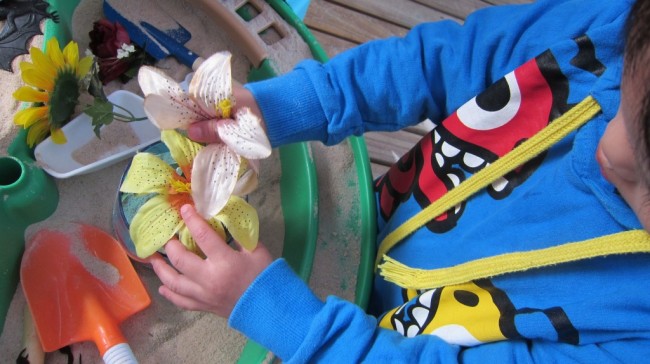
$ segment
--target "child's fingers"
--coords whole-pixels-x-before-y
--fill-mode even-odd
[[[193,206],[188,204],[181,207],[181,214],[185,223],[193,237],[199,247],[208,258],[213,257],[219,258],[233,252],[232,250],[225,242],[203,218],[198,214]]]
[[[216,120],[207,120],[205,121],[199,121],[191,124],[188,128],[188,136],[193,140],[197,142],[204,143],[217,143],[222,142],[218,134],[216,126]]]
[[[160,280],[167,289],[180,295],[194,297],[200,296],[201,290],[200,286],[185,276],[179,273],[173,268],[165,262],[163,258],[158,256],[159,257],[152,257],[151,261],[154,271]]]
[[[200,277],[202,268],[203,259],[188,250],[176,239],[171,239],[165,246],[165,251],[170,262],[174,268],[182,273],[191,277]]]
[[[187,310],[198,311],[203,311],[207,310],[207,306],[202,302],[196,300],[192,298],[181,295],[171,290],[168,286],[162,285],[164,286],[160,286],[158,292],[165,298],[171,302],[175,305],[179,307]]]

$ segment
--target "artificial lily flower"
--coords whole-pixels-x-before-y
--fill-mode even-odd
[[[233,117],[231,111],[234,105],[230,62],[231,54],[227,52],[219,52],[205,60],[196,71],[189,85],[189,92],[185,92],[178,83],[153,67],[143,66],[139,71],[138,80],[145,97],[144,106],[147,116],[160,130],[175,129],[185,129],[193,122],[209,120],[216,120],[217,130],[219,137],[228,150],[228,157],[224,162],[227,168],[215,168],[211,161],[221,157],[208,154],[214,152],[214,148],[207,148],[200,152],[193,168],[192,194],[196,199],[197,210],[205,219],[221,211],[227,200],[224,196],[230,196],[234,191],[243,194],[241,190],[235,190],[237,174],[227,175],[224,170],[238,170],[245,159],[251,169],[241,179],[249,183],[239,183],[248,187],[256,185],[257,177],[256,160],[268,157],[271,153],[270,144],[258,118],[247,108],[240,108]]]
[[[32,147],[44,139],[50,134],[54,143],[62,144],[66,142],[66,138],[61,129],[71,118],[75,110],[81,91],[82,81],[90,71],[93,61],[92,57],[79,58],[78,45],[74,42],[68,43],[62,51],[56,38],[52,37],[47,43],[45,53],[36,47],[30,47],[32,63],[24,62],[20,63],[21,76],[26,85],[21,87],[13,93],[13,97],[20,101],[33,103],[33,105],[18,112],[14,116],[14,123],[28,129],[27,138],[28,145]]]
[[[206,156],[214,156],[209,162],[213,168],[223,172],[207,182],[216,186],[222,186],[226,189],[234,189],[224,185],[228,183],[236,184],[236,179],[227,178],[223,179],[218,176],[237,176],[239,165],[228,162],[236,156],[224,144],[213,144],[205,147],[190,140],[174,130],[162,130],[161,139],[170,151],[171,156],[180,168],[179,172],[156,155],[148,153],[136,153],[120,188],[121,192],[140,194],[154,194],[138,210],[131,222],[129,232],[139,257],[146,258],[164,246],[174,235],[178,235],[179,239],[189,250],[202,255],[180,215],[180,207],[186,204],[196,204],[201,199],[206,197],[202,194],[197,197],[193,192],[195,183],[204,188],[210,187],[197,182],[195,172],[197,164],[202,164],[198,156],[207,150]],[[254,249],[258,241],[258,229],[259,223],[257,213],[243,198],[235,195],[227,195],[223,208],[217,213],[205,218],[224,239],[225,235],[224,227],[243,248],[250,250]]]

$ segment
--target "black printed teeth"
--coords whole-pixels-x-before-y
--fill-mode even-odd
[[[473,173],[490,165],[486,160],[475,154],[466,151],[462,151],[448,142],[444,140],[438,132],[434,130],[435,154],[435,163],[440,171],[450,170],[452,165],[459,164],[465,170]],[[509,181],[503,177],[491,184],[492,188],[497,192],[505,189]],[[448,180],[453,183],[454,187],[458,186],[460,179],[454,173],[447,173]]]

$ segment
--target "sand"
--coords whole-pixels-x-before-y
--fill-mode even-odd
[[[318,142],[309,145],[318,176],[319,200],[314,215],[318,216],[319,232],[313,270],[309,284],[322,299],[331,293],[353,301],[359,255],[358,247],[360,224],[358,200],[358,181],[349,144],[345,142],[338,146],[327,149]],[[124,321],[121,326],[124,334],[141,363],[201,363],[235,363],[246,341],[244,336],[227,327],[227,321],[210,314],[180,310],[157,294],[160,283],[150,267],[141,263],[134,263],[135,268],[153,300],[150,307]],[[134,20],[145,19],[162,29],[175,26],[175,21],[183,25],[193,35],[186,45],[202,56],[208,56],[214,52],[226,49],[233,53],[233,78],[244,83],[250,65],[243,53],[205,13],[188,7],[181,0],[142,0],[136,1],[111,1],[115,8],[124,11]],[[128,163],[128,159],[96,172],[57,181],[60,197],[56,212],[47,220],[29,227],[27,237],[43,227],[66,223],[71,221],[89,223],[111,233],[114,201],[120,180]],[[276,258],[282,254],[285,224],[282,212],[280,188],[281,174],[279,153],[275,149],[272,156],[261,162],[260,187],[248,197],[251,204],[256,207],[260,217],[260,238]],[[16,291],[0,340],[0,363],[13,363],[21,349],[22,321],[25,300],[20,288]],[[11,121],[13,113],[21,106],[10,97],[13,90],[21,84],[18,75],[1,71],[4,87],[0,88],[3,105],[11,106],[0,110],[0,155],[4,155],[17,130]],[[281,73],[290,69],[300,60],[309,56],[308,47],[293,36],[275,43],[268,48],[277,69]],[[73,17],[73,37],[79,43],[81,55],[88,43],[87,34],[94,20],[102,17],[101,0],[82,0]],[[80,355],[85,363],[101,362],[94,344],[88,342],[71,345],[76,364]],[[169,56],[155,65],[180,82],[190,70]],[[105,88],[107,94],[120,87],[140,94],[137,82],[132,81],[125,85],[115,81]],[[47,353],[45,363],[66,363],[67,357],[59,353]],[[87,259],[89,270],[100,269],[99,274],[110,274],[107,267],[93,268],[91,259]],[[42,37],[36,37],[35,44],[42,44]]]

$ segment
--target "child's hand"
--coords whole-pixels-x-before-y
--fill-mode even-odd
[[[205,260],[187,250],[178,240],[172,239],[165,245],[165,250],[171,263],[176,269],[172,268],[159,254],[155,254],[150,260],[157,275],[163,284],[159,289],[159,293],[174,304],[184,309],[205,311],[212,312],[222,317],[227,318],[241,296],[253,281],[273,260],[270,254],[262,244],[258,244],[257,248],[251,252],[244,250],[235,250],[228,245],[196,211],[191,205],[186,205],[181,208],[182,216],[193,237],[206,256]]]
[[[207,144],[221,142],[216,131],[216,120],[207,120],[193,123],[188,128],[188,136],[194,141]],[[234,115],[239,108],[248,107],[260,120],[263,127],[265,126],[260,109],[252,94],[240,84],[233,82],[233,96],[235,104],[232,114]]]

